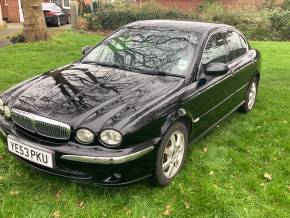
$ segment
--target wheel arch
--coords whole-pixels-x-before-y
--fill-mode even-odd
[[[179,122],[183,123],[188,131],[188,136],[190,136],[192,128],[192,120],[188,113],[187,113],[185,109],[181,108],[171,113],[166,117],[165,121],[162,126],[161,129],[161,136],[163,137],[167,131],[174,123]]]

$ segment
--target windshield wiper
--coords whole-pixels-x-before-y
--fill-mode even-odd
[[[116,68],[126,70],[132,71],[131,67],[123,65],[113,64],[114,63],[109,63],[94,61],[85,61],[81,63],[88,64],[94,64],[102,66]]]
[[[153,75],[164,76],[170,76],[183,78],[186,76],[182,75],[176,74],[165,72],[166,71],[157,70],[141,69],[143,68],[132,67],[133,69],[145,74]]]
[[[102,66],[111,67],[116,68],[133,72],[137,71],[143,74],[155,75],[164,76],[170,76],[183,78],[185,77],[184,75],[174,74],[159,70],[152,70],[144,69],[132,66],[122,65],[117,64],[109,63],[94,61],[88,62],[90,61],[85,61],[87,62],[81,62],[83,63],[94,64]]]

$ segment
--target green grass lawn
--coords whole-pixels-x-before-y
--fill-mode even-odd
[[[188,157],[187,165],[182,172],[168,188],[154,188],[146,181],[123,188],[110,188],[86,186],[78,184],[32,170],[22,164],[6,152],[4,145],[0,142],[0,217],[150,217],[161,217],[165,216],[182,217],[290,217],[290,112],[290,42],[252,42],[253,47],[260,49],[263,59],[262,72],[259,95],[256,107],[250,114],[246,115],[236,113],[216,128],[205,138],[196,143]],[[96,35],[67,32],[55,36],[47,42],[31,44],[20,44],[0,49],[0,92],[28,78],[53,68],[67,64],[80,57],[80,50],[82,46],[94,44],[103,38]]]

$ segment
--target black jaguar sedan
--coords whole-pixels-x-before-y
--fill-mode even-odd
[[[39,170],[82,182],[106,185],[123,185],[151,176],[157,185],[166,186],[180,171],[185,161],[189,145],[205,134],[234,111],[247,112],[251,111],[255,104],[260,76],[260,67],[261,61],[259,51],[252,49],[244,36],[236,29],[228,25],[183,21],[150,20],[131,23],[120,28],[94,47],[84,47],[82,51],[84,55],[80,60],[68,65],[45,73],[22,83],[8,90],[0,95],[0,134],[9,152],[24,163]]]

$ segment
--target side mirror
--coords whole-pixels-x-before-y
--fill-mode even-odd
[[[92,50],[93,47],[89,46],[86,46],[81,49],[81,53],[84,55],[88,53],[88,52]]]
[[[209,64],[208,63],[205,74],[208,76],[220,76],[225,74],[229,71],[229,67],[226,64],[217,62],[214,62]]]

